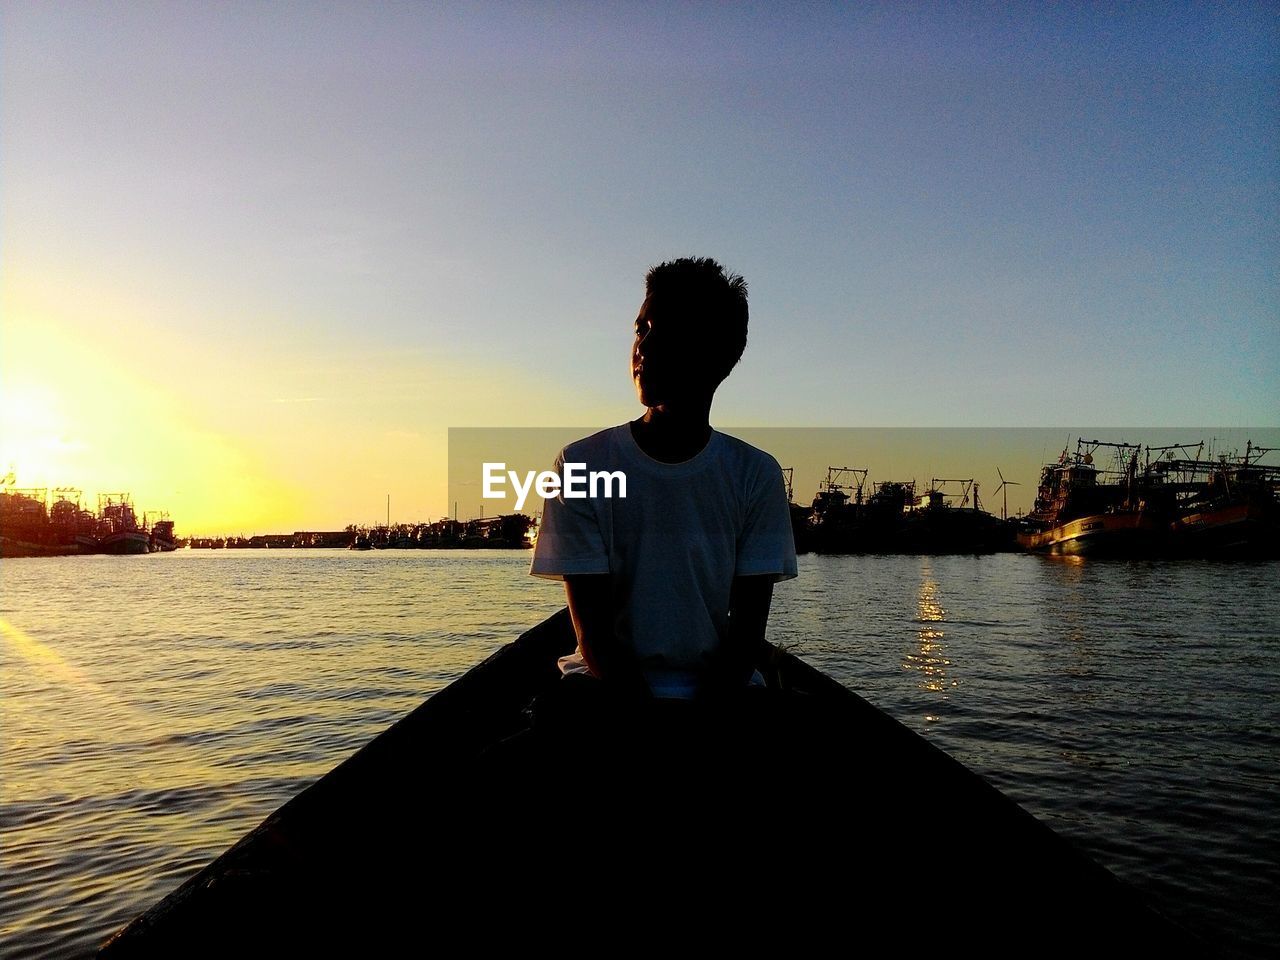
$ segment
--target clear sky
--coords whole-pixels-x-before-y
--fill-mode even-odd
[[[1270,4],[815,4],[9,3],[0,8],[1,458],[21,484],[132,491],[141,508],[171,510],[182,533],[287,531],[377,520],[389,492],[400,520],[445,514],[447,427],[613,424],[638,413],[625,363],[646,267],[674,255],[712,255],[748,278],[753,322],[746,358],[718,395],[714,423],[768,426],[1276,425],[1280,408],[1280,17]]]

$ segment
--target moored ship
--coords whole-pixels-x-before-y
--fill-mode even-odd
[[[170,552],[176,550],[177,542],[174,532],[175,523],[165,515],[151,526],[150,537],[150,546],[151,552]]]
[[[52,506],[48,488],[15,488],[11,473],[0,488],[0,558],[64,556],[103,553],[121,555],[171,551],[177,548],[173,522],[165,515],[153,525],[139,521],[129,493],[99,495],[97,514],[81,505],[81,490],[69,487],[54,488]]]
[[[0,557],[6,558],[62,556],[82,552],[76,542],[67,543],[62,540],[60,528],[51,523],[47,503],[47,488],[30,488],[20,489],[9,486],[0,492]],[[13,482],[11,474],[7,481]]]
[[[128,493],[99,494],[99,509],[98,536],[99,552],[117,555],[144,554],[150,552],[151,536],[139,522]]]
[[[971,553],[989,553],[1010,548],[1013,544],[1006,523],[983,509],[979,497],[979,483],[974,479],[946,479],[934,478],[920,505],[908,513],[903,536],[904,549],[908,552],[934,554]]]
[[[56,541],[67,548],[69,554],[90,554],[98,551],[98,543],[96,535],[97,519],[94,513],[81,505],[82,491],[64,486],[53,491],[57,498],[50,509],[50,519]]]
[[[1160,546],[1169,521],[1161,490],[1138,483],[1138,461],[1141,445],[1080,439],[1074,455],[1065,450],[1056,462],[1043,466],[1037,498],[1026,522],[1030,528],[1017,535],[1018,544],[1028,551],[1075,555],[1129,555],[1147,552]],[[1116,469],[1102,472],[1095,462],[1095,452],[1103,447],[1113,449]]]
[[[1263,557],[1280,555],[1280,468],[1259,463],[1262,456],[1273,451],[1248,443],[1244,455],[1228,454],[1202,459],[1204,442],[1155,447],[1079,439],[1074,456],[1064,450],[1058,461],[1043,467],[1038,496],[1017,540],[1024,548],[1036,552],[1124,556],[1184,556]],[[1098,448],[1114,450],[1112,468],[1101,471],[1093,459]],[[1145,465],[1139,466],[1139,455],[1145,450]]]
[[[1272,557],[1280,555],[1280,468],[1259,462],[1272,448],[1256,447],[1249,441],[1242,456],[1221,455],[1214,460],[1171,459],[1158,461],[1153,469],[1190,491],[1181,501],[1179,514],[1170,525],[1170,550],[1180,555],[1236,557]]]
[[[982,509],[976,480],[934,479],[925,495],[917,497],[915,481],[885,481],[874,484],[872,494],[864,496],[869,471],[863,468],[831,467],[807,514],[803,537],[797,537],[797,549],[834,554],[880,553],[946,554],[961,553],[984,553],[1012,548],[1011,526]]]

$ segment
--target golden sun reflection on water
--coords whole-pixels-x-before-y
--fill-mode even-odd
[[[21,669],[41,676],[61,689],[60,710],[65,711],[61,716],[34,708],[22,697],[6,696],[0,702],[7,746],[57,741],[48,728],[61,722],[65,732],[68,718],[73,717],[82,737],[145,744],[150,752],[150,762],[133,771],[111,763],[96,769],[81,765],[76,789],[105,791],[127,787],[218,782],[216,772],[189,747],[168,743],[164,718],[154,717],[113,693],[47,644],[0,617],[0,639],[6,655],[12,655],[5,669]],[[38,787],[37,780],[10,776],[6,785],[11,797],[24,792],[25,787]],[[56,782],[56,771],[48,776]]]
[[[87,676],[50,647],[4,619],[0,617],[0,635],[28,667],[41,671],[62,685],[73,687],[86,696],[117,708],[128,709],[124,701]]]
[[[903,656],[902,669],[918,671],[920,675],[918,683],[919,688],[937,694],[946,699],[949,688],[956,686],[958,681],[947,677],[951,662],[945,655],[945,632],[942,626],[945,621],[946,611],[940,603],[937,583],[932,574],[931,568],[927,563],[922,572],[923,576],[917,599],[917,624],[916,646]],[[931,722],[938,720],[937,716],[927,715],[924,720]]]

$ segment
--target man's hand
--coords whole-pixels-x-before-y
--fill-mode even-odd
[[[577,639],[587,666],[599,678],[624,693],[647,698],[651,693],[638,663],[617,641],[614,629],[615,616],[611,574],[581,574],[565,576],[566,596]]]
[[[710,696],[739,690],[748,683],[757,664],[762,661],[766,648],[765,636],[775,578],[771,575],[734,577],[731,589],[729,619],[729,635],[720,655],[712,665],[712,670],[704,689],[704,695]]]

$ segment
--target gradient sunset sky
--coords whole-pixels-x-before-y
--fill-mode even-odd
[[[397,519],[429,519],[446,513],[447,428],[615,424],[638,414],[626,364],[646,267],[677,255],[712,255],[748,278],[753,325],[746,357],[718,395],[713,423],[767,426],[1051,426],[1073,424],[1276,426],[1280,409],[1280,18],[1270,4],[1041,5],[9,3],[0,8],[0,391],[0,473],[13,468],[19,485],[131,491],[141,508],[171,510],[181,534],[271,532],[377,521],[389,492]]]

